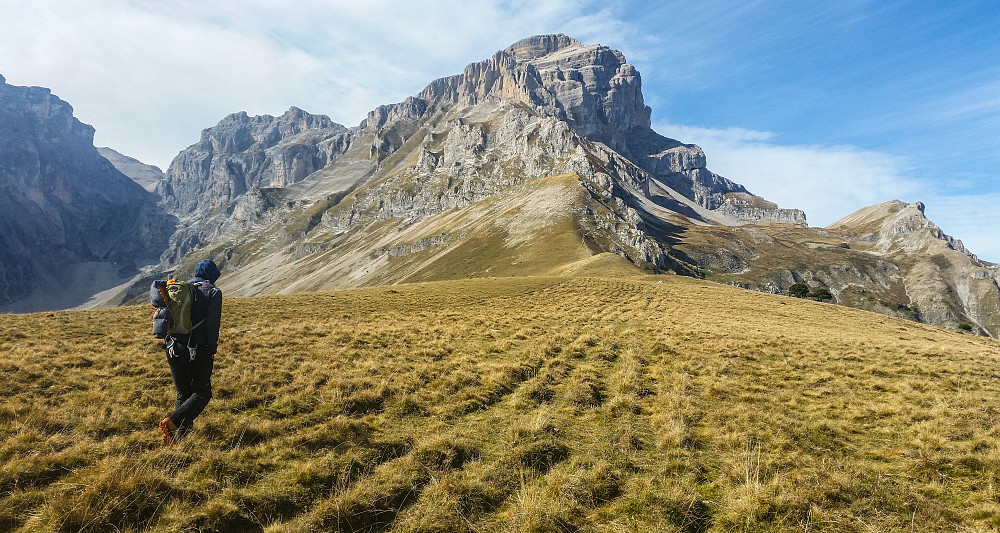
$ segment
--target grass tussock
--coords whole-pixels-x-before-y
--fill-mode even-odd
[[[0,391],[0,530],[17,532],[110,531],[381,531],[404,532],[515,531],[989,531],[1000,528],[1000,382],[995,369],[1000,353],[996,342],[841,307],[744,291],[683,277],[485,279],[323,293],[226,300],[222,342],[214,376],[215,396],[188,439],[169,449],[161,446],[156,423],[174,404],[165,355],[148,333],[150,309],[142,307],[0,316]]]

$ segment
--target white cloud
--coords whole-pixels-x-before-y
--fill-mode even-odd
[[[1000,261],[1000,242],[996,230],[996,207],[1000,201],[1000,194],[962,195],[950,194],[945,185],[911,177],[908,162],[899,157],[850,146],[798,146],[777,144],[773,133],[739,128],[704,128],[663,123],[652,126],[660,133],[683,142],[697,144],[705,151],[709,169],[745,186],[753,193],[775,202],[781,207],[803,209],[811,226],[826,226],[861,208],[896,199],[908,202],[921,201],[925,203],[927,217],[953,237],[961,239],[972,252],[989,261]]]
[[[351,126],[359,123],[370,109],[414,95],[433,79],[461,72],[466,64],[489,57],[493,52],[531,34],[564,32],[581,39],[614,34],[625,26],[593,0],[443,2],[423,3],[405,0],[349,1],[292,0],[287,2],[219,0],[209,2],[190,0],[12,0],[0,21],[0,71],[12,85],[43,85],[74,106],[76,117],[98,129],[95,142],[164,168],[178,151],[197,141],[200,130],[213,125],[225,115],[242,110],[252,114],[280,114],[293,105]]]
[[[705,152],[710,169],[745,186],[752,192],[777,203],[782,207],[803,209],[812,226],[825,226],[863,207],[895,199],[907,201],[922,188],[917,180],[906,177],[906,162],[899,158],[850,146],[793,146],[777,144],[773,133],[735,128],[720,129],[658,124],[653,127],[664,135],[701,146]]]
[[[12,60],[3,66],[9,84],[46,86],[73,106],[76,117],[97,128],[96,142],[164,167],[176,152],[197,140],[200,129],[213,125],[226,114],[240,110],[281,112],[294,101],[275,108],[275,102],[302,88],[301,79],[316,78],[323,65],[301,51],[281,49],[268,40],[176,14],[152,11],[124,1],[88,1],[67,3],[33,2],[15,5],[15,16],[0,24],[1,47]]]

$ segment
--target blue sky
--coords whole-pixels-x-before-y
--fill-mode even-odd
[[[705,148],[709,167],[782,206],[804,209],[812,225],[825,226],[861,207],[893,199],[925,202],[928,217],[984,259],[1000,263],[1000,236],[995,208],[1000,200],[1000,0],[954,2],[782,1],[655,2],[566,0],[502,1],[300,0],[6,0],[0,10],[0,71],[10,84],[45,86],[74,106],[76,116],[97,129],[96,142],[165,169],[177,152],[198,140],[200,131],[235,111],[276,115],[293,105],[353,126],[375,107],[417,93],[432,79],[460,72],[463,67],[529,35],[561,32],[587,43],[600,43],[621,50],[642,74],[645,102],[653,108],[654,130]]]

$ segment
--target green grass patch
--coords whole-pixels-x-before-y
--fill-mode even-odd
[[[1000,526],[1000,444],[994,400],[1000,393],[993,363],[1000,355],[996,341],[850,309],[671,276],[626,277],[623,272],[612,278],[489,278],[355,290],[226,300],[221,345],[213,378],[216,394],[189,439],[173,447],[162,447],[155,423],[171,409],[173,391],[163,352],[148,334],[149,309],[141,307],[0,316],[0,389],[0,529],[7,531],[682,531],[988,531]]]

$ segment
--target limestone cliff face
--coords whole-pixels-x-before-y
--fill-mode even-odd
[[[745,222],[758,223],[774,222],[779,223],[789,223],[801,226],[807,226],[806,216],[802,211],[795,209],[781,209],[775,204],[746,192],[731,192],[723,195],[722,203],[715,209],[720,213],[728,215]]]
[[[708,170],[704,153],[699,147],[663,137],[650,129],[650,108],[643,103],[640,73],[619,52],[600,45],[586,45],[563,35],[547,35],[528,38],[496,53],[491,59],[469,65],[462,74],[435,80],[416,97],[404,103],[405,108],[427,109],[428,103],[445,102],[459,106],[472,106],[503,101],[520,102],[542,115],[566,122],[572,130],[589,141],[604,144],[683,195],[711,211],[727,205],[726,196],[732,193],[749,194],[744,187]],[[757,222],[763,219],[800,224],[805,224],[805,215],[799,210],[778,210],[777,206],[747,210],[740,203],[730,203],[722,213],[739,221]]]
[[[173,226],[169,218],[156,208],[154,197],[119,171],[97,151],[93,144],[94,129],[73,117],[72,107],[45,88],[11,86],[0,76],[0,188],[0,309],[31,310],[66,306],[74,302],[79,291],[69,285],[82,265],[88,265],[90,279],[80,280],[91,291],[109,280],[131,275],[143,264],[153,262],[164,248]],[[58,294],[52,299],[27,302],[26,298],[45,290],[53,290]],[[97,276],[93,268],[107,272]]]
[[[643,103],[639,73],[627,63],[622,53],[600,45],[583,46],[580,42],[562,35],[547,35],[525,39],[495,54],[491,59],[469,65],[462,74],[432,82],[418,97],[427,101],[443,101],[463,106],[470,106],[489,101],[518,101],[530,106],[540,113],[566,122],[579,134],[590,140],[602,142],[613,148],[620,148],[633,130],[649,129],[651,110]]]
[[[168,210],[182,217],[196,213],[201,216],[213,211],[229,209],[235,200],[253,188],[266,187],[285,187],[326,166],[329,161],[345,149],[350,137],[346,128],[321,115],[313,115],[293,107],[280,117],[264,116],[249,117],[245,112],[231,114],[213,127],[202,131],[201,141],[181,152],[169,166],[166,180],[156,189]]]
[[[601,161],[610,162],[610,151],[592,145],[578,135],[565,121],[543,116],[515,102],[498,102],[482,107],[475,106],[472,116],[463,108],[448,107],[437,111],[434,128],[418,125],[412,115],[393,123],[390,131],[417,130],[406,143],[406,148],[400,148],[382,161],[374,179],[325,212],[320,225],[338,232],[348,232],[353,227],[378,221],[395,220],[411,223],[426,219],[444,211],[463,208],[516,190],[530,181],[556,175],[574,174],[580,178],[580,186],[595,195],[603,195],[613,208],[612,224],[591,220],[590,224],[612,234],[607,239],[620,243],[608,249],[634,261],[662,266],[666,258],[661,248],[640,230],[642,219],[626,200],[629,193],[615,185],[616,180],[634,179],[626,172],[609,172]],[[371,153],[378,154],[386,145],[377,141]],[[383,136],[378,129],[375,138]]]

